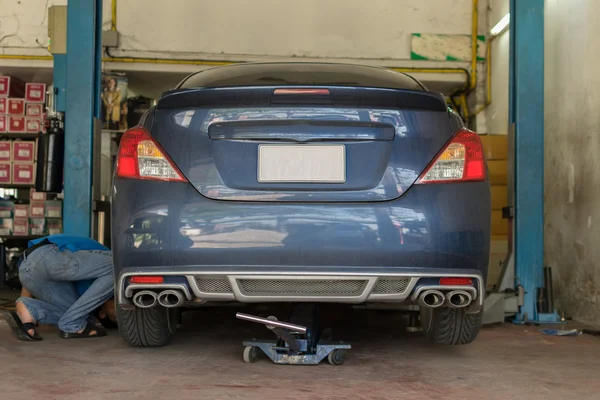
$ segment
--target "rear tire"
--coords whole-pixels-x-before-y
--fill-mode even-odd
[[[171,312],[166,308],[158,307],[141,309],[136,307],[134,310],[125,310],[117,305],[116,310],[117,321],[121,336],[129,345],[137,347],[157,347],[166,345],[170,340],[176,326],[176,322],[172,318],[175,313]]]
[[[461,345],[468,344],[474,341],[478,335],[482,319],[482,311],[475,314],[467,314],[466,308],[450,308],[442,307],[431,309],[422,307],[420,313],[421,324],[424,332],[430,339],[433,343],[443,345]]]

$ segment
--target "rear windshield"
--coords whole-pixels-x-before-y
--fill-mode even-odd
[[[219,87],[257,86],[298,85],[327,86],[349,86],[400,89],[417,90],[422,91],[426,89],[417,80],[405,74],[396,72],[385,68],[346,64],[308,63],[246,63],[208,69],[191,75],[179,84],[178,88]]]

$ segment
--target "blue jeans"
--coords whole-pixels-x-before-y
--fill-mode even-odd
[[[114,289],[112,255],[110,251],[95,250],[91,251],[81,250],[73,253],[68,250],[58,251],[57,246],[50,244],[34,250],[21,264],[19,268],[19,276],[22,284],[35,298],[22,297],[17,300],[25,306],[36,322],[43,324],[58,325],[59,329],[65,332],[72,333],[77,332],[85,328],[92,312],[108,300],[114,296]],[[74,282],[95,278],[92,285],[80,296],[76,290]]]

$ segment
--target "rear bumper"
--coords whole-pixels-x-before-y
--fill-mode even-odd
[[[472,293],[473,301],[469,308],[469,312],[477,312],[483,307],[484,279],[480,272],[475,270],[458,270],[450,272],[444,269],[423,271],[400,268],[318,268],[289,268],[284,271],[275,272],[264,268],[242,268],[226,270],[206,267],[192,271],[184,269],[176,271],[153,267],[142,271],[125,271],[117,278],[117,301],[123,306],[131,304],[131,297],[138,290],[151,288],[157,291],[165,289],[178,289],[183,292],[188,302],[221,301],[237,301],[243,303],[289,302],[319,302],[357,304],[368,302],[416,302],[418,296],[423,290],[434,289],[446,292],[455,289],[462,289]],[[165,277],[164,284],[148,285],[128,284],[128,276],[161,275]],[[473,277],[473,286],[439,286],[439,279],[444,277]]]

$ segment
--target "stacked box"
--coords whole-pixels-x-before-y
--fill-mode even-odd
[[[45,202],[43,202],[31,201],[30,206],[30,217],[35,218],[44,218],[45,216]]]
[[[25,132],[28,133],[36,134],[42,131],[42,128],[43,122],[41,118],[30,117],[26,117],[25,124]]]
[[[31,235],[42,236],[46,234],[46,219],[44,218],[30,218],[29,221],[29,230]]]
[[[7,101],[7,112],[6,112],[8,115],[23,116],[25,115],[25,100],[21,98],[8,98]]]
[[[53,235],[62,233],[63,229],[63,226],[62,219],[47,219],[47,234],[49,235]]]
[[[2,200],[4,201],[0,201],[0,218],[11,218],[13,217],[14,209],[14,204],[12,201],[8,201]]]
[[[15,218],[13,221],[13,235],[16,236],[25,236],[29,235],[30,230],[29,229],[29,220],[26,218]]]
[[[7,129],[9,133],[25,133],[26,131],[26,120],[24,116],[8,115],[8,127]]]
[[[31,189],[30,192],[30,200],[36,202],[45,202],[47,198],[47,197],[46,193],[42,192],[36,192],[35,189]]]
[[[0,162],[8,162],[12,161],[12,142],[10,141],[0,141]]]
[[[14,215],[15,219],[20,218],[29,218],[29,205],[27,204],[15,204],[14,207]]]
[[[0,133],[7,133],[8,131],[8,122],[7,115],[0,115]]]
[[[10,163],[0,163],[0,185],[4,184],[8,184],[12,183],[12,164]]]
[[[45,217],[48,218],[62,218],[62,201],[58,200],[51,200],[45,202]]]
[[[35,165],[32,163],[26,163],[18,164],[13,164],[12,179],[12,184],[25,185],[33,185],[35,182]]]
[[[44,113],[43,112],[43,104],[31,103],[27,103],[26,106],[26,115],[27,117],[42,118]]]
[[[0,97],[0,115],[5,114],[7,114],[7,98],[5,97]]]
[[[25,83],[25,100],[29,103],[45,103],[46,91],[46,84],[40,83]]]
[[[35,158],[35,141],[14,141],[12,144],[12,161],[22,163],[33,163]]]
[[[0,218],[0,236],[8,236],[12,235],[13,231],[13,219],[11,218]]]
[[[16,78],[11,77],[7,76],[0,76],[0,97],[24,97],[25,91],[25,87],[24,83]]]

